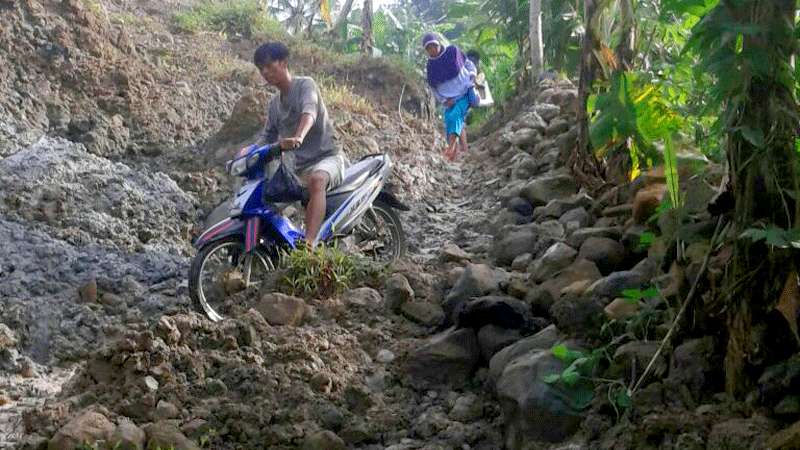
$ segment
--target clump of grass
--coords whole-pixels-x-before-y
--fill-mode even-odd
[[[239,35],[250,38],[257,35],[278,36],[284,36],[285,32],[279,22],[268,16],[259,5],[257,0],[205,0],[185,11],[175,14],[174,19],[176,24],[181,30],[192,33],[207,31],[222,33],[229,35]]]
[[[373,115],[375,111],[372,104],[363,97],[352,91],[349,86],[334,81],[334,80],[323,77],[318,80],[321,93],[327,107],[367,116]]]
[[[313,249],[309,249],[304,246],[292,251],[285,255],[285,261],[286,273],[281,283],[283,290],[292,295],[315,298],[326,298],[340,294],[350,287],[356,273],[356,264],[353,257],[343,252],[335,246],[319,245]]]

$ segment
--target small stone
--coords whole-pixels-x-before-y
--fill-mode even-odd
[[[377,353],[376,358],[376,359],[379,363],[386,364],[390,363],[395,360],[395,355],[390,351],[386,349],[382,349]]]
[[[156,420],[163,420],[177,418],[180,416],[180,410],[173,404],[163,400],[160,400],[156,406],[155,417]]]
[[[512,262],[511,266],[512,270],[517,271],[525,271],[528,266],[532,260],[532,255],[529,253],[524,253],[524,254],[517,256]]]
[[[329,393],[331,390],[333,385],[333,381],[331,377],[324,373],[316,372],[312,377],[310,381],[310,385],[315,391],[325,393]]]
[[[151,376],[146,376],[144,379],[144,383],[145,385],[149,390],[154,392],[158,390],[159,386],[159,384],[157,380]]]
[[[468,253],[456,245],[452,243],[446,243],[442,249],[442,259],[446,262],[461,262],[468,261],[472,258]]]
[[[604,308],[605,313],[608,318],[614,320],[621,320],[633,316],[640,308],[640,302],[625,298],[616,298]]]
[[[20,374],[23,378],[32,378],[36,376],[36,372],[33,361],[27,357],[23,357],[21,365]]]
[[[259,302],[255,305],[255,309],[260,313],[269,324],[274,325],[296,326],[301,323],[307,312],[307,305],[303,299],[279,293],[269,293],[262,296]]]
[[[112,448],[122,450],[143,450],[146,440],[146,433],[132,422],[124,419],[123,421],[119,422],[112,435],[109,442],[112,446]]]
[[[6,324],[0,323],[0,350],[6,350],[4,349],[14,348],[17,344],[17,340],[15,334]]]
[[[588,288],[592,283],[592,280],[579,280],[565,287],[561,291],[561,295],[564,296],[570,295],[573,296],[579,296],[583,295]]]
[[[401,311],[404,316],[413,321],[426,326],[436,326],[440,324],[444,321],[445,315],[441,306],[431,303],[419,301],[413,301],[402,304]]]
[[[362,288],[351,289],[343,294],[342,298],[350,305],[371,309],[376,309],[382,306],[383,302],[383,299],[380,293],[374,289],[367,287],[360,287]]]
[[[458,397],[454,405],[449,414],[449,417],[453,420],[465,423],[473,422],[481,417],[483,412],[483,406],[479,399],[474,394],[469,394]]]
[[[4,393],[0,392],[0,407],[4,406],[10,403],[11,401],[8,396]]]
[[[93,279],[88,282],[79,288],[79,296],[81,301],[87,303],[97,303],[98,298],[97,285],[97,281]]]
[[[307,437],[304,442],[302,449],[305,450],[346,450],[346,446],[343,440],[337,435],[333,431],[323,430],[315,433]]]
[[[414,292],[408,280],[405,276],[396,273],[386,280],[384,291],[384,299],[386,307],[391,311],[398,312],[404,303],[411,301],[414,297]]]
[[[208,378],[206,381],[206,390],[209,395],[216,396],[221,396],[225,395],[228,391],[228,389],[224,382],[220,380],[212,378]]]

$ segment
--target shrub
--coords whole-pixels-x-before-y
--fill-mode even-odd
[[[205,0],[186,11],[178,13],[174,16],[175,22],[178,27],[186,32],[195,33],[203,31],[207,31],[251,37],[261,34],[272,36],[281,36],[285,34],[279,22],[267,16],[266,12],[260,8],[257,0],[225,0],[219,1]]]
[[[356,273],[356,265],[353,257],[344,253],[335,246],[328,247],[323,245],[319,245],[314,249],[309,249],[303,246],[285,255],[286,274],[282,280],[282,286],[289,294],[317,298],[327,298],[339,294],[350,287]]]

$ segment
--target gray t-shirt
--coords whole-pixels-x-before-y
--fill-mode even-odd
[[[300,147],[290,152],[294,157],[295,171],[300,172],[312,166],[324,158],[340,153],[339,147],[335,141],[333,127],[323,100],[315,82],[310,77],[293,77],[286,99],[280,93],[272,98],[269,104],[267,112],[267,120],[264,135],[265,142],[270,143],[276,142],[280,139],[293,136],[302,114],[307,113],[315,120]]]

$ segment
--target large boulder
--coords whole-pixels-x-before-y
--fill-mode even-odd
[[[505,449],[521,449],[531,441],[561,442],[576,432],[583,418],[578,399],[573,398],[572,392],[556,383],[548,383],[544,381],[548,375],[560,373],[566,368],[565,363],[554,356],[550,350],[541,350],[525,354],[508,363],[496,383],[496,393],[501,406],[505,430]]]
[[[504,348],[496,353],[491,359],[489,365],[489,380],[493,385],[497,381],[504,371],[507,364],[519,357],[534,351],[541,350],[550,349],[561,339],[561,335],[555,325],[550,325],[532,336],[526,337]]]
[[[530,306],[524,302],[512,297],[502,296],[487,296],[474,299],[467,302],[459,314],[457,322],[459,327],[469,327],[478,330],[486,325],[493,324],[508,329],[518,329],[527,330],[533,328],[533,317]]]
[[[144,448],[146,441],[146,435],[144,431],[129,420],[124,420],[119,422],[111,437],[109,442],[113,448],[121,450],[141,450]]]
[[[569,266],[573,261],[578,252],[562,242],[557,242],[548,248],[542,256],[534,261],[529,267],[528,271],[535,282],[541,282],[551,278],[559,272]]]
[[[160,448],[164,449],[168,448],[172,448],[176,450],[197,450],[201,449],[198,445],[188,438],[170,421],[160,421],[146,425],[144,429],[147,436],[147,448],[150,449]]]
[[[521,196],[534,205],[544,205],[554,199],[566,198],[574,194],[579,190],[575,178],[567,174],[551,174],[540,177],[529,182],[521,191]]]
[[[454,322],[464,302],[471,298],[483,296],[500,290],[501,278],[492,267],[484,264],[468,264],[445,299],[443,306],[446,318],[449,322]]]
[[[444,322],[445,316],[443,309],[440,305],[428,302],[420,301],[411,301],[404,303],[401,307],[401,312],[403,316],[413,321],[425,326],[437,326]]]
[[[625,250],[624,246],[615,240],[602,237],[589,237],[582,245],[579,252],[578,257],[594,262],[602,274],[606,275],[620,268],[625,260]]]
[[[479,344],[481,357],[484,362],[488,363],[497,352],[510,345],[520,340],[522,337],[520,330],[514,329],[508,329],[495,325],[491,324],[485,326],[480,329],[477,336]]]
[[[410,355],[407,364],[407,370],[410,376],[414,381],[414,386],[422,389],[442,386],[463,387],[469,379],[480,359],[480,351],[476,334],[474,330],[470,328],[456,330],[451,328],[433,337]]]
[[[115,429],[115,425],[104,416],[104,415],[94,411],[85,411],[72,419],[63,426],[53,437],[49,442],[47,446],[48,450],[73,450],[77,447],[83,444],[93,445],[99,441],[108,441]]]
[[[597,267],[593,262],[583,259],[578,259],[566,268],[561,271],[555,276],[542,283],[540,287],[547,289],[550,293],[552,298],[557,300],[562,295],[562,291],[569,286],[577,282],[587,280],[594,282],[602,277],[601,273]]]
[[[710,376],[714,370],[718,370],[718,357],[715,353],[714,340],[710,335],[702,338],[688,340],[680,345],[673,351],[670,372],[665,384],[671,387],[678,387],[685,386],[697,401],[714,377]]]

